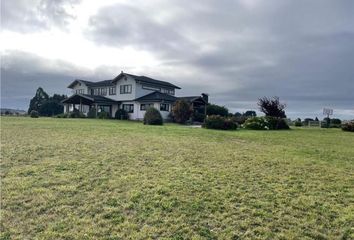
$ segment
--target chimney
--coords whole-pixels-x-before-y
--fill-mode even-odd
[[[208,102],[209,95],[206,93],[202,93],[202,95],[201,93],[202,97],[207,104]]]

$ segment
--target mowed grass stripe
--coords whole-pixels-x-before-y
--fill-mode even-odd
[[[241,131],[229,132],[192,128],[171,124],[161,126],[146,126],[138,122],[107,120],[35,118],[1,118],[1,154],[2,201],[1,214],[2,237],[13,239],[140,239],[307,239],[336,239],[353,237],[354,212],[353,203],[353,189],[354,135],[335,129],[296,129],[289,131]]]

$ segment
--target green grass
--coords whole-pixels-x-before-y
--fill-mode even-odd
[[[109,120],[31,118],[1,117],[1,239],[354,239],[354,134],[336,129],[298,128],[288,131],[254,131],[240,130],[232,132],[190,128],[171,124],[160,126],[145,126],[141,123]]]

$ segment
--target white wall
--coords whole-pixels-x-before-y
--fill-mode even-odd
[[[152,90],[150,90],[144,89],[142,88],[142,84],[138,83],[136,83],[136,90],[135,94],[136,98],[138,98],[146,95],[155,91]]]
[[[114,119],[115,115],[115,114],[118,109],[118,104],[114,104],[113,106],[112,104],[112,116]]]
[[[87,88],[86,84],[82,83],[78,83],[74,85],[72,89],[72,93],[75,94],[76,92],[76,90],[80,89],[84,89],[84,94],[89,94],[88,91],[88,86]]]
[[[140,103],[138,102],[123,102],[126,104],[134,104],[134,112],[130,114],[129,113],[130,119],[135,120],[142,120],[144,117],[146,111],[144,111],[140,110]],[[153,103],[155,108],[158,110],[159,110],[163,119],[168,119],[169,114],[171,110],[171,103],[170,106],[170,111],[160,111],[160,106],[160,103]]]
[[[124,77],[117,81],[116,88],[116,95],[108,95],[108,93],[106,97],[116,100],[121,101],[130,101],[135,99],[136,83],[134,79],[132,77],[128,76],[127,75],[127,79],[125,81]],[[120,86],[122,85],[132,85],[132,92],[129,94],[120,94]]]

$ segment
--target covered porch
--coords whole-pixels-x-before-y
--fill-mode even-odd
[[[96,114],[96,116],[99,112],[103,111],[108,113],[110,117],[114,116],[115,113],[119,106],[120,102],[107,98],[103,96],[94,95],[78,94],[74,94],[68,98],[62,101],[62,102],[64,106],[64,113],[68,113],[76,110],[81,112],[86,115],[87,115],[89,111],[93,108],[95,108]]]

